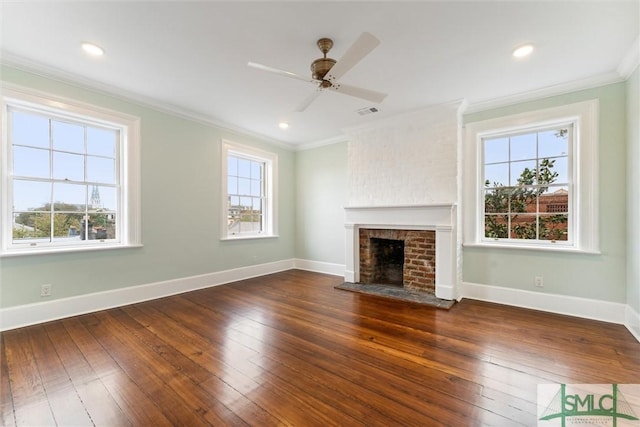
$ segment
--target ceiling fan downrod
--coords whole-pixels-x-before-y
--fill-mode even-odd
[[[327,58],[327,54],[333,46],[333,41],[328,38],[322,38],[317,41],[318,47],[323,54],[323,58],[316,59],[311,65],[312,77],[315,80],[321,81],[321,87],[325,88],[333,86],[329,81],[324,80],[325,76],[332,67],[336,64],[336,60],[331,58]]]

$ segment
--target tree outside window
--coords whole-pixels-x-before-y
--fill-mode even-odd
[[[519,239],[523,240],[562,241],[569,241],[569,199],[569,152],[572,129],[571,125],[483,139],[484,155],[484,237],[491,239]]]
[[[26,88],[4,90],[2,96],[2,138],[0,142],[0,183],[3,190],[0,194],[0,255],[24,255],[36,253],[67,252],[137,246],[141,244],[139,135],[140,123],[139,118],[115,111],[41,93],[32,93]]]

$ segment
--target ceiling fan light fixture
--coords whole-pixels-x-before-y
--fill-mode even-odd
[[[104,55],[104,50],[99,46],[95,44],[88,42],[84,42],[80,44],[83,50],[83,51],[92,56],[100,56]]]
[[[513,50],[512,55],[515,58],[523,58],[528,56],[533,52],[534,48],[535,47],[531,44],[527,44],[520,46]]]

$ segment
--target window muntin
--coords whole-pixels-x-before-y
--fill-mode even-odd
[[[139,127],[141,121],[136,117],[17,86],[3,86],[0,156],[0,256],[26,255],[31,254],[141,246]]]
[[[81,240],[119,240],[118,194],[120,187],[116,166],[119,162],[120,129],[99,127],[80,120],[69,120],[13,107],[8,109],[9,127],[8,141],[12,162],[11,193],[13,226],[11,244],[32,246],[55,243],[62,244],[76,244]]]
[[[572,217],[569,207],[571,203],[571,150],[574,132],[572,123],[565,123],[549,128],[530,129],[526,131],[499,135],[485,135],[482,139],[483,165],[483,219],[484,239],[503,240],[547,241],[551,243],[572,241]]]
[[[238,154],[230,154],[227,159],[228,165],[228,188],[227,201],[228,209],[227,213],[228,229],[228,235],[259,234],[265,230],[265,223],[266,213],[264,209],[266,200],[265,187],[265,173],[267,166],[265,161],[244,157]]]
[[[277,156],[272,153],[233,143],[223,140],[222,149],[222,182],[223,186],[221,239],[235,239],[277,236],[277,229],[276,191],[277,187]]]
[[[551,250],[565,252],[600,253],[599,242],[599,137],[599,102],[596,99],[507,115],[464,124],[464,136],[462,163],[462,211],[463,241],[465,247],[506,248],[533,250]],[[484,198],[485,192],[484,167],[485,155],[483,145],[485,139],[522,134],[540,130],[547,130],[566,126],[572,124],[572,130],[569,136],[569,156],[568,160],[569,192],[565,208],[563,203],[557,203],[550,201],[549,205],[562,205],[556,208],[540,206],[539,213],[558,214],[558,209],[566,209],[569,215],[567,240],[561,241],[501,238],[495,239],[485,237],[484,219]],[[550,151],[548,146],[544,145],[538,158],[558,156],[557,151]],[[496,156],[492,162],[500,161]],[[523,158],[518,160],[527,161]]]

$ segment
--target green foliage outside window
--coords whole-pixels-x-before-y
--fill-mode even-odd
[[[517,180],[517,185],[510,187],[497,182],[491,183],[486,179],[485,184],[485,237],[498,239],[505,238],[552,240],[567,240],[568,214],[544,215],[537,215],[537,205],[539,199],[558,178],[558,173],[553,170],[555,159],[541,159],[537,168],[525,168]],[[533,214],[527,214],[529,206],[536,206]],[[508,229],[511,222],[511,230]]]
[[[41,207],[32,210],[28,212],[22,212],[16,215],[12,234],[14,239],[51,238],[51,204],[47,203]],[[53,237],[80,236],[85,228],[83,225],[85,216],[85,212],[76,205],[61,203],[55,203],[53,211]],[[98,210],[89,214],[88,224],[90,233],[93,230],[104,230],[101,238],[115,238],[115,230],[113,226],[112,214],[106,213],[102,213]]]

